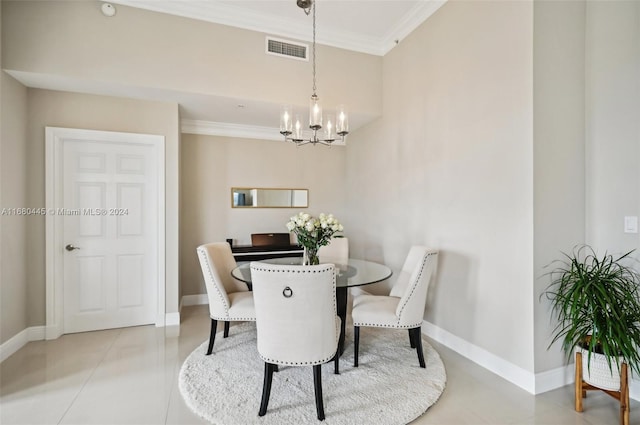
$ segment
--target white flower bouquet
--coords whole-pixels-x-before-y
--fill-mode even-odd
[[[305,248],[306,264],[318,264],[319,260],[317,254],[319,247],[328,245],[331,239],[335,233],[343,231],[343,225],[331,214],[326,214],[322,213],[316,218],[307,213],[301,212],[296,215],[292,216],[286,226],[288,230],[296,235],[298,243]]]

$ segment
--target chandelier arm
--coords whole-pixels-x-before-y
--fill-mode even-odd
[[[285,137],[285,142],[292,142],[297,146],[301,146],[309,144],[315,145],[318,144],[331,147],[335,139],[319,139],[315,137],[311,137],[307,139],[296,139],[289,137]]]

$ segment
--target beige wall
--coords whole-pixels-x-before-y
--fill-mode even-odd
[[[595,2],[554,2],[536,1],[535,6],[535,196],[535,267],[537,279],[534,294],[539,295],[549,282],[543,266],[578,244],[587,242],[602,255],[605,251],[615,254],[640,248],[639,234],[623,233],[624,216],[640,216],[640,3],[623,1]],[[559,346],[547,351],[552,327],[548,302],[533,299],[536,310],[535,333],[536,372],[544,371],[564,365]]]
[[[29,195],[26,205],[45,207],[45,168],[44,163],[45,127],[50,126],[154,134],[165,136],[165,151],[166,247],[165,269],[166,277],[166,313],[178,312],[179,302],[178,267],[178,228],[179,128],[178,105],[169,103],[153,102],[35,89],[29,89],[28,97],[29,107],[27,134],[28,166],[29,170],[27,182]],[[45,216],[27,217],[29,258],[28,281],[28,313],[30,326],[45,325]]]
[[[561,251],[570,252],[574,246],[585,241],[585,24],[586,3],[579,1],[535,1],[534,6],[534,222],[534,288],[532,302],[535,313],[535,357],[536,373],[562,366],[565,359],[559,345],[547,351],[554,324],[548,302],[544,298],[540,301],[539,297],[550,282],[547,265],[559,257]]]
[[[26,143],[27,89],[4,72],[0,70],[0,208],[17,208],[25,205],[26,193],[27,158]],[[27,283],[26,272],[28,265],[26,246],[26,225],[22,217],[2,214],[0,218],[0,344],[4,343],[27,327]],[[2,3],[0,3],[0,19],[2,15]],[[0,54],[0,69],[2,63]]]
[[[346,218],[345,147],[308,146],[297,148],[291,143],[182,134],[181,201],[180,255],[182,295],[202,294],[206,292],[195,250],[197,246],[203,243],[233,239],[235,244],[251,244],[250,233],[287,232],[285,225],[291,215],[303,210],[315,215],[322,212],[333,213],[340,219]],[[230,187],[292,187],[309,189],[309,209],[274,208],[262,209],[231,209]],[[352,221],[342,220],[345,227],[345,235],[349,237]]]
[[[28,160],[26,138],[27,98],[27,89],[7,74],[0,70],[0,209],[9,208],[19,208],[28,206],[27,199]],[[26,245],[27,223],[23,215],[7,215],[3,213],[0,217],[0,345],[26,328],[28,323],[27,306],[27,270],[31,266]]]
[[[400,267],[411,244],[424,244],[441,249],[438,277],[431,288],[425,318],[440,328],[524,369],[533,372],[533,251],[532,45],[533,8],[530,2],[466,2],[450,1],[383,58],[383,118],[354,134],[348,147],[347,173],[349,201],[349,220],[355,224],[352,233],[354,254]]]
[[[624,216],[640,216],[640,1],[614,1],[610,2],[587,2],[586,58],[587,176],[587,241],[602,251],[618,253],[640,248],[640,234],[625,234],[623,230]],[[634,256],[640,260],[640,252],[636,252]]]

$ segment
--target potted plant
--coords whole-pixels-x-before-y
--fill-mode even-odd
[[[640,274],[629,265],[631,251],[616,258],[606,253],[600,258],[591,247],[585,245],[574,248],[571,254],[564,254],[564,259],[551,263],[556,267],[550,272],[551,282],[543,294],[551,301],[552,311],[559,321],[553,332],[553,338],[549,347],[561,339],[563,348],[569,360],[575,348],[581,355],[576,358],[582,358],[582,378],[586,383],[598,388],[613,391],[620,391],[620,372],[622,363],[626,363],[634,372],[640,373],[640,355],[638,351],[640,344]]]

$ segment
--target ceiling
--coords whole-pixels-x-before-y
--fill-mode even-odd
[[[316,19],[322,31],[317,34],[317,43],[377,55],[383,55],[393,48],[397,41],[401,40],[434,13],[447,0],[321,0],[316,3]],[[311,36],[309,22],[304,13],[296,4],[295,0],[114,0],[110,3],[119,4],[202,20],[301,40],[310,41]]]
[[[282,140],[273,118],[278,116],[281,105],[254,101],[250,99],[234,99],[205,95],[198,95],[157,88],[124,86],[115,82],[111,83],[75,80],[71,78],[14,71],[6,71],[28,87],[173,102],[181,106],[182,132],[274,140]],[[317,42],[335,47],[382,56],[436,11],[447,0],[322,0],[315,4],[318,25],[323,30],[317,34]],[[212,22],[310,42],[309,19],[293,0],[111,0],[112,5],[123,5]],[[350,126],[353,131],[375,118],[350,111]],[[210,118],[215,116],[217,121],[213,123]]]

